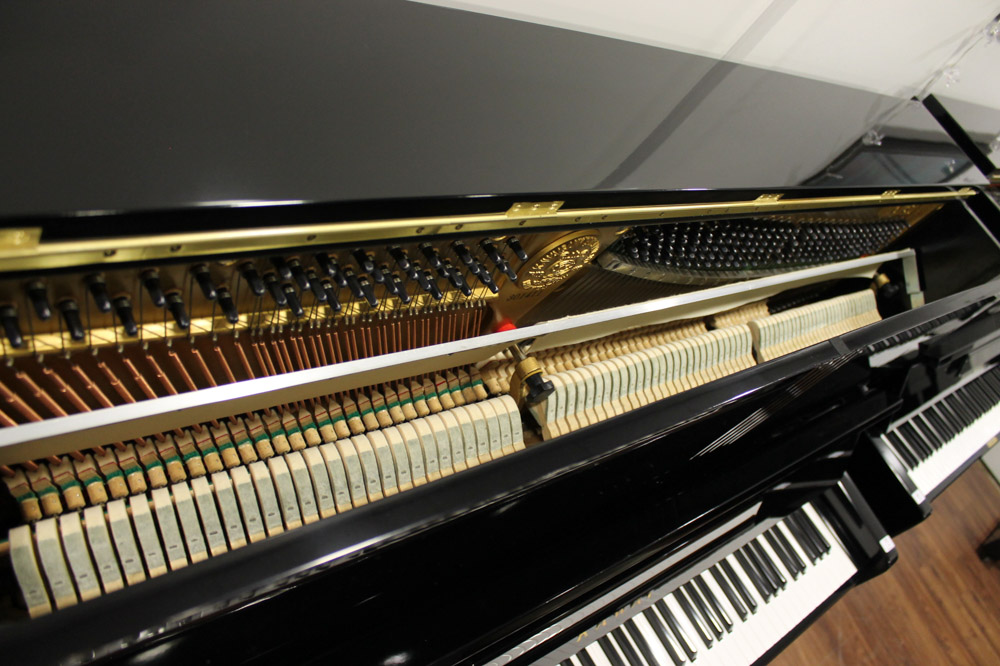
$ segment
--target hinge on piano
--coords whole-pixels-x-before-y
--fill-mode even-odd
[[[524,218],[539,217],[552,214],[559,210],[565,201],[551,201],[549,202],[520,202],[514,203],[506,213],[507,218]]]
[[[0,230],[0,250],[33,248],[39,246],[42,230],[40,227],[30,227],[26,228],[13,228]]]
[[[899,190],[891,189],[883,192],[879,197],[883,200],[891,200],[898,196],[900,192]]]
[[[763,204],[772,204],[777,202],[783,197],[783,193],[769,193],[767,194],[763,194],[757,197],[754,203]]]

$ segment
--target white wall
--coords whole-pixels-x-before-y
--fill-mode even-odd
[[[1000,43],[985,44],[984,28],[1000,11],[998,0],[416,0],[422,2],[566,28],[744,63],[906,98],[920,91],[938,71],[953,63],[954,57],[971,45],[972,49],[959,65],[961,80],[947,88],[948,96],[1000,109]]]

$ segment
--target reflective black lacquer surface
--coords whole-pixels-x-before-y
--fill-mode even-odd
[[[131,2],[115,0],[52,8],[45,2],[0,5],[4,37],[0,53],[0,79],[5,101],[0,110],[0,215],[99,209],[146,209],[231,200],[346,200],[498,193],[573,192],[614,189],[656,189],[791,186],[819,174],[899,104],[899,100],[847,87],[635,43],[524,22],[394,0],[345,0],[334,3],[271,3]],[[888,185],[940,181],[949,156],[919,166],[915,175],[902,168],[831,176],[830,185]],[[951,143],[940,129],[921,135],[929,143]]]

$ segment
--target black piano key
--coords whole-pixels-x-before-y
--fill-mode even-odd
[[[974,396],[978,399],[981,411],[980,415],[984,414],[994,407],[994,401],[988,396],[979,382],[974,381],[967,385],[967,387]]]
[[[697,648],[679,623],[673,615],[666,603],[662,599],[655,602],[656,608],[674,636],[689,660],[692,661],[696,659],[697,655]]]
[[[733,622],[723,607],[721,602],[702,577],[709,574],[708,570],[694,577],[694,581],[701,595],[708,603],[710,609],[727,633],[731,632],[733,627]]]
[[[920,414],[916,414],[910,419],[912,424],[928,443],[936,450],[940,449],[945,440],[938,434],[924,417]]]
[[[983,410],[980,401],[973,391],[970,383],[954,391],[952,395],[958,398],[962,404],[972,416],[973,421],[977,419],[981,414]]]
[[[909,444],[912,451],[922,460],[926,460],[933,452],[933,448],[927,443],[922,438],[910,422],[904,422],[897,427],[898,434]]]
[[[997,386],[991,379],[991,373],[983,373],[976,381],[984,393],[989,399],[991,406],[995,406],[1000,400],[1000,390]]]
[[[735,610],[741,621],[745,621],[748,616],[746,608],[739,598],[738,594],[729,583],[724,572],[719,568],[719,564],[710,568],[711,574],[729,602],[731,607]]]
[[[737,562],[756,589],[760,597],[766,602],[770,599],[771,593],[771,588],[765,584],[761,574],[755,568],[750,562],[742,550],[736,550],[733,554]]]
[[[661,645],[676,666],[680,666],[686,661],[677,652],[673,647],[674,640],[668,634],[669,630],[655,611],[651,608],[648,608],[642,612],[645,618],[650,625],[659,640]]]
[[[757,604],[756,600],[743,583],[743,582],[727,559],[724,558],[719,564],[720,567],[725,574],[732,588],[736,591],[750,613],[756,613],[757,608]]]
[[[652,650],[643,636],[639,628],[631,618],[623,624],[632,641],[647,664],[652,665],[657,664],[657,660]]]
[[[996,370],[992,370],[983,374],[981,378],[986,386],[989,387],[991,396],[993,397],[995,401],[1000,401],[1000,375],[998,375]]]
[[[582,650],[575,655],[580,662],[584,666],[596,666],[595,662],[592,659],[589,654],[586,650]]]
[[[689,599],[682,589],[677,589],[672,593],[683,612],[687,617],[691,625],[695,630],[698,636],[706,647],[711,648],[713,644],[713,638],[710,631]]]
[[[626,666],[625,662],[619,655],[615,646],[607,634],[598,639],[598,644],[607,659],[612,666]]]
[[[786,587],[786,580],[768,554],[759,542],[759,537],[752,540],[748,545],[752,554],[756,557],[756,561],[761,570],[775,589],[775,592]]]
[[[945,442],[949,441],[957,435],[938,412],[935,405],[923,411],[925,417],[932,425],[942,437]]]
[[[972,413],[954,393],[948,395],[944,397],[944,402],[953,412],[962,424],[963,429],[974,421],[975,417]]]
[[[750,566],[754,568],[758,575],[762,583],[773,597],[780,590],[776,580],[773,576],[766,568],[751,545],[754,542],[750,541],[741,548]]]
[[[625,657],[626,662],[631,666],[645,666],[620,626],[612,630],[611,634],[614,641],[618,648],[620,654]]]
[[[794,513],[785,518],[784,523],[800,546],[810,559],[813,565],[822,555],[818,547],[798,522],[795,518]]]
[[[916,468],[919,463],[917,457],[910,449],[909,445],[893,430],[886,433],[885,438],[893,448],[901,457],[906,465],[911,469]]]
[[[573,666],[573,662],[569,659],[565,659],[559,663],[559,666]]]
[[[795,563],[779,542],[776,536],[769,530],[763,534],[766,540],[774,552],[779,558],[784,566],[786,571],[795,579],[799,576],[799,570]]]
[[[951,409],[951,408],[947,403],[942,400],[937,403],[936,406],[938,412],[948,423],[956,434],[960,434],[964,429],[965,425],[959,415]]]
[[[709,605],[695,586],[692,581],[688,581],[682,586],[688,598],[708,628],[715,636],[717,640],[721,639],[724,634],[724,629],[722,624],[710,609]]]
[[[802,561],[797,552],[788,540],[783,530],[776,526],[774,526],[773,531],[777,539],[794,563],[800,573],[805,573],[806,569],[805,563]]]
[[[824,553],[830,553],[830,546],[807,513],[801,509],[798,512],[803,525],[811,534],[821,548]]]

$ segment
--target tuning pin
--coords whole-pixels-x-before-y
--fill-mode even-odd
[[[410,266],[410,262],[407,253],[400,246],[393,246],[388,249],[389,254],[393,258],[400,270],[408,273]]]
[[[172,290],[165,293],[166,301],[166,307],[170,312],[179,328],[186,330],[190,327],[190,320],[183,302],[180,292],[176,290]]]
[[[339,312],[341,308],[337,292],[337,288],[331,280],[327,279],[322,279],[320,283],[326,295],[326,301],[329,307],[335,312]]]
[[[44,321],[50,319],[52,312],[48,301],[45,283],[39,280],[33,280],[26,285],[26,293],[39,319]]]
[[[350,267],[346,267],[342,270],[345,277],[346,285],[350,290],[355,299],[365,299],[365,295],[358,278]]]
[[[370,254],[365,252],[361,249],[354,249],[351,253],[357,262],[361,271],[366,272],[371,272],[374,268],[374,257]]]
[[[391,276],[391,280],[395,288],[395,293],[402,303],[405,305],[411,303],[411,298],[406,289],[404,282],[397,274],[393,273]]]
[[[435,300],[440,300],[443,298],[443,294],[437,285],[436,280],[430,272],[426,268],[423,272],[423,281],[421,281],[421,287],[425,282],[427,285],[426,290],[430,293]]]
[[[165,297],[161,287],[159,272],[155,269],[149,269],[140,273],[140,279],[143,285],[146,289],[154,306],[162,308],[165,304]]]
[[[207,264],[199,264],[191,269],[192,275],[199,286],[206,299],[211,300],[215,300],[217,294],[211,279],[211,275]]]
[[[290,283],[284,283],[282,287],[288,308],[295,316],[300,318],[304,316],[304,310],[302,306],[297,292],[294,286]]]
[[[321,283],[318,275],[314,269],[310,268],[306,272],[306,276],[309,282],[310,287],[315,297],[317,302],[327,302],[327,295]]]
[[[426,243],[420,246],[420,249],[426,258],[430,267],[440,273],[443,267],[443,265],[436,249],[433,245]],[[446,277],[443,274],[442,277]]]
[[[83,340],[85,336],[85,332],[80,317],[78,304],[73,299],[65,299],[58,302],[56,307],[62,315],[67,328],[73,340]]]
[[[480,244],[487,256],[494,264],[497,268],[506,274],[511,281],[516,281],[517,277],[515,273],[501,255],[493,242],[488,239],[484,239]]]
[[[506,242],[509,248],[513,251],[520,261],[525,262],[528,260],[528,256],[516,237],[511,236],[506,239]]]
[[[357,279],[362,290],[364,299],[367,301],[370,308],[374,308],[378,306],[378,300],[375,296],[374,292],[374,288],[370,281],[365,276],[361,276]]]
[[[16,308],[11,305],[0,306],[0,322],[9,341],[14,348],[20,348],[23,343],[23,337],[20,330]]]
[[[346,278],[342,273],[337,262],[326,253],[317,253],[315,256],[317,262],[321,269],[326,272],[338,287],[342,288],[347,286]]]
[[[287,305],[287,299],[277,276],[274,272],[268,271],[263,276],[263,281],[271,295],[277,306],[284,307]]]
[[[392,281],[390,270],[386,264],[382,264],[379,270],[380,270],[384,280],[384,285],[387,292],[393,295],[398,295],[397,288],[393,280]]]
[[[460,290],[466,297],[471,296],[472,291],[461,274],[461,272],[451,265],[450,261],[446,260],[443,263],[449,281],[455,288]]]
[[[231,324],[237,324],[239,321],[239,315],[232,295],[228,288],[224,286],[220,286],[216,288],[217,302],[227,320]]]
[[[112,304],[115,311],[125,331],[126,335],[135,337],[138,333],[138,327],[134,318],[132,305],[128,295],[120,295],[113,299]]]
[[[288,266],[295,281],[302,292],[310,290],[310,281],[305,272],[305,270],[297,257],[288,258]]]
[[[85,278],[85,282],[96,304],[99,311],[106,313],[111,311],[111,303],[104,277],[99,274],[93,274]]]
[[[457,256],[468,268],[474,275],[478,275],[480,270],[480,266],[464,243],[460,241],[455,241],[452,246]]]
[[[498,288],[492,278],[488,270],[483,270],[477,274],[477,277],[481,283],[489,289],[494,294],[498,293]]]
[[[263,296],[267,290],[253,262],[247,261],[241,265],[239,269],[241,274],[247,283],[254,295],[259,296]]]
[[[284,259],[278,256],[274,256],[269,259],[282,279],[287,281],[292,279],[292,273],[290,268],[287,264]]]

